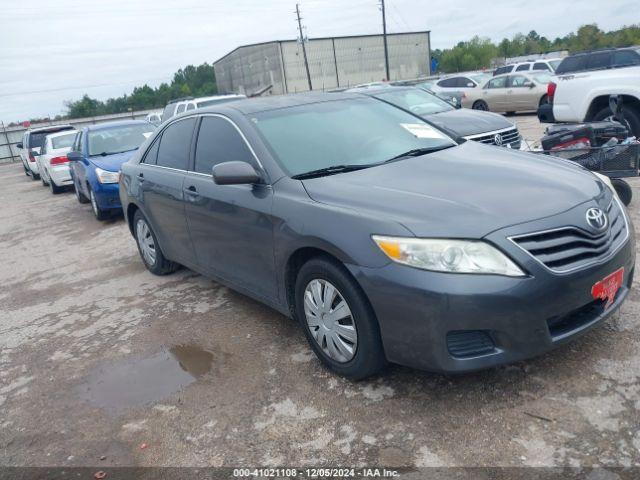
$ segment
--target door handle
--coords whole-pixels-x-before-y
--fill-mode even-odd
[[[141,171],[138,175],[138,180],[140,181],[144,181],[144,175]]]
[[[185,193],[190,194],[188,195],[194,196],[198,195],[197,190],[195,186],[191,185],[185,191]]]

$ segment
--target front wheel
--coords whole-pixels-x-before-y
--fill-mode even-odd
[[[488,104],[483,100],[479,100],[475,102],[474,102],[471,109],[483,111],[488,111],[489,109]]]
[[[336,262],[321,257],[310,260],[303,265],[297,276],[295,290],[295,311],[310,345],[321,362],[331,370],[350,379],[357,380],[371,376],[383,368],[386,363],[377,320],[373,311],[360,287],[344,268]]]
[[[94,191],[90,187],[89,191],[92,210],[97,220],[101,221],[106,220],[109,216],[109,212],[100,208],[97,201]]]
[[[165,275],[173,272],[180,268],[178,264],[167,259],[158,244],[156,236],[146,218],[139,209],[134,214],[133,222],[136,241],[140,255],[147,269],[152,273],[156,275]]]

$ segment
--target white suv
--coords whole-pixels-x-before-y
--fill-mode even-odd
[[[493,72],[494,76],[506,73],[519,72],[542,71],[548,71],[553,73],[563,59],[561,58],[553,58],[551,59],[542,59],[506,65],[498,68]]]
[[[164,114],[162,120],[165,121],[172,116],[180,114],[184,112],[213,105],[215,104],[238,100],[245,99],[246,95],[229,94],[231,95],[219,95],[189,99],[177,102],[174,111],[170,114],[172,115],[165,117]],[[166,108],[164,112],[167,112]]]
[[[20,151],[20,156],[23,166],[26,175],[31,177],[33,181],[40,178],[36,157],[39,155],[47,135],[52,133],[69,130],[74,130],[74,127],[70,125],[57,125],[30,129],[24,133],[22,142],[18,143],[17,147]]]

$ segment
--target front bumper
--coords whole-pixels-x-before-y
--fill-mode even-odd
[[[379,323],[386,357],[391,362],[425,370],[451,373],[477,370],[538,356],[585,333],[602,322],[618,309],[628,294],[632,284],[635,262],[635,242],[632,227],[629,223],[630,235],[626,242],[614,255],[603,262],[571,273],[559,274],[550,271],[523,252],[508,251],[529,275],[525,277],[510,277],[491,275],[451,274],[426,271],[392,263],[380,268],[349,266],[350,271],[359,282],[370,301]],[[592,286],[621,267],[625,267],[623,285],[618,291],[614,303],[605,310],[603,301],[594,300],[591,293]]]
[[[100,184],[98,183],[92,187],[99,207],[104,210],[113,209],[122,209],[119,193],[119,183],[107,184]]]

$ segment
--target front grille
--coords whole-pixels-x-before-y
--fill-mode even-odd
[[[479,330],[473,331],[452,331],[447,333],[447,346],[451,355],[458,358],[462,358],[475,357],[492,353],[495,351],[495,345],[491,337],[487,332]]]
[[[521,144],[521,138],[517,127],[514,127],[486,134],[474,135],[465,137],[466,139],[490,145],[496,145],[496,135],[500,136],[502,140],[500,145],[505,147],[509,146],[515,149],[519,149]]]
[[[609,257],[623,245],[628,236],[628,229],[624,215],[617,201],[612,201],[607,210],[607,215],[609,220],[607,229],[599,234],[593,234],[576,227],[568,227],[513,237],[510,239],[547,267],[556,272],[565,272],[581,268]]]

